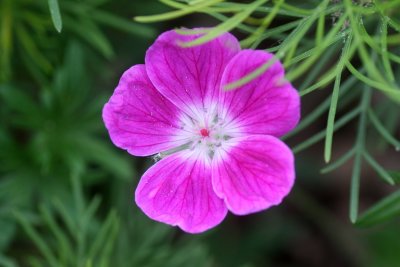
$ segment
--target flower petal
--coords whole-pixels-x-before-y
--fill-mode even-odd
[[[291,189],[295,180],[294,159],[292,152],[285,144],[275,137],[271,136],[256,135],[240,138],[234,138],[235,145],[223,150],[216,150],[214,159],[212,177],[214,190],[218,196],[224,199],[229,210],[235,214],[242,215],[252,213],[269,208],[271,206],[278,205]]]
[[[136,191],[135,197],[137,205],[152,219],[172,225],[177,225],[183,230],[190,233],[198,233],[210,229],[218,224],[223,220],[227,213],[227,209],[222,199],[217,197],[212,188],[210,163],[202,160],[190,151],[186,150],[171,155],[163,159],[150,168],[142,177]]]
[[[239,132],[250,134],[266,134],[276,136],[281,136],[294,128],[298,123],[300,116],[300,101],[298,92],[294,89],[290,83],[284,80],[284,69],[280,62],[276,60],[261,76],[238,88],[230,91],[225,91],[221,90],[220,97],[220,111],[221,117],[239,127]],[[227,66],[223,75],[222,82],[222,86],[238,80],[273,58],[272,54],[259,50],[243,50],[232,59]]]
[[[181,112],[168,100],[156,90],[148,78],[146,72],[144,65],[137,65],[132,67],[123,74],[118,85],[110,99],[105,105],[103,109],[103,119],[113,142],[116,146],[125,149],[130,153],[137,156],[145,156],[153,154],[181,145],[185,143],[185,139],[181,133],[178,117]]]
[[[210,108],[218,101],[218,92],[220,89],[220,83],[223,71],[230,60],[240,49],[239,43],[235,37],[228,33],[226,33],[215,39],[205,44],[193,47],[184,48],[179,45],[182,42],[192,41],[202,35],[199,34],[195,35],[182,35],[173,30],[163,33],[147,51],[145,60],[147,72],[152,82],[158,90],[172,102],[193,118],[197,118],[200,111],[202,113],[204,108]]]

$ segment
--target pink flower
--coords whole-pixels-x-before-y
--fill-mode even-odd
[[[279,204],[290,191],[295,179],[294,160],[291,150],[278,138],[292,129],[297,125],[300,115],[299,95],[289,82],[285,81],[283,66],[277,61],[256,79],[232,91],[223,91],[222,86],[237,80],[273,58],[272,54],[258,50],[241,50],[236,38],[227,33],[203,45],[190,48],[182,48],[178,43],[196,39],[199,35],[179,35],[173,30],[162,34],[147,51],[144,65],[135,65],[124,73],[113,95],[103,109],[103,119],[114,144],[136,156],[147,156],[157,154],[162,158],[143,175],[136,190],[135,199],[138,206],[152,219],[179,227],[186,232],[199,233],[216,226],[224,219],[228,210],[237,215],[243,215],[260,211]]]

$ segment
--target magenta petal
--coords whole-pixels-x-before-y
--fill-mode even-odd
[[[217,195],[224,199],[229,210],[235,214],[242,215],[252,213],[269,208],[271,206],[278,205],[291,189],[295,180],[294,159],[292,152],[285,144],[275,137],[269,136],[256,135],[242,138],[236,138],[235,145],[224,150],[216,151],[212,175],[214,189]]]
[[[222,74],[226,66],[230,60],[240,49],[239,43],[235,37],[228,33],[226,33],[215,39],[203,45],[187,48],[180,47],[179,43],[189,41],[199,37],[201,35],[181,35],[173,31],[169,31],[162,34],[148,50],[145,59],[147,72],[152,82],[159,91],[178,107],[194,118],[205,108],[210,108],[217,103]]]
[[[116,146],[125,149],[130,153],[137,156],[144,156],[153,154],[181,145],[186,141],[179,134],[180,130],[177,119],[180,111],[168,100],[159,93],[154,87],[147,76],[144,65],[136,65],[125,72],[121,78],[119,83],[108,103],[103,107],[103,119],[113,142]]]
[[[227,209],[222,199],[217,197],[212,188],[210,163],[207,163],[194,156],[192,152],[188,151],[183,151],[164,158],[149,169],[142,177],[136,191],[135,197],[137,205],[152,219],[172,225],[177,225],[183,230],[190,233],[198,233],[210,229],[218,224],[223,220],[227,213]]]
[[[298,123],[300,116],[300,102],[299,95],[289,82],[284,80],[284,69],[280,62],[276,60],[262,75],[246,84],[232,91],[225,91],[221,90],[220,97],[220,113],[225,120],[229,121],[233,120],[235,125],[240,128],[240,132],[248,134],[266,134],[276,136],[281,136],[294,128]],[[243,50],[232,59],[227,66],[223,75],[222,82],[222,86],[238,80],[273,58],[272,54],[259,50]]]

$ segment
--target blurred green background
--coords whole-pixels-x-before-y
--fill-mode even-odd
[[[296,155],[297,167],[297,181],[293,191],[282,205],[260,213],[243,217],[229,215],[223,223],[211,231],[198,235],[188,235],[177,229],[154,222],[143,215],[133,201],[133,193],[140,176],[152,163],[151,159],[133,157],[113,146],[102,123],[101,109],[112,93],[123,71],[135,64],[143,63],[145,51],[161,31],[177,27],[205,26],[217,24],[215,20],[197,15],[155,24],[141,24],[133,22],[132,16],[160,13],[170,9],[156,1],[100,0],[59,0],[63,25],[55,23],[60,33],[54,27],[48,8],[56,1],[34,0],[0,0],[0,228],[0,267],[35,266],[95,267],[100,266],[132,267],[157,266],[220,266],[341,267],[352,266],[391,267],[400,266],[400,229],[398,219],[372,228],[359,228],[352,225],[347,219],[348,207],[349,165],[326,176],[321,174],[323,147],[317,146]],[[361,210],[391,192],[369,169],[362,169],[365,182],[362,187]],[[354,132],[354,126],[350,125],[340,133],[335,149],[340,152],[344,150]],[[302,134],[287,140],[292,146],[312,132],[325,127],[323,119]],[[320,95],[303,99],[303,113],[309,113],[320,101]],[[398,155],[382,154],[383,161],[393,160]],[[302,80],[296,80],[295,85],[300,86]]]

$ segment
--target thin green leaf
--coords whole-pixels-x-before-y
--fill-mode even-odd
[[[7,267],[17,267],[16,263],[11,259],[7,258],[6,256],[0,255],[0,266]]]
[[[123,19],[110,13],[98,10],[93,10],[89,15],[95,20],[106,25],[125,31],[129,33],[147,38],[152,38],[157,34],[154,28],[129,21]]]
[[[307,16],[309,16],[315,12],[315,10],[310,10],[301,8],[294,5],[291,5],[287,3],[283,3],[282,5],[282,9]]]
[[[390,60],[394,61],[395,63],[400,64],[400,56],[398,56],[392,53],[388,52],[388,56]]]
[[[297,45],[303,37],[309,30],[321,12],[325,9],[327,4],[328,4],[328,1],[324,0],[326,1],[322,1],[320,5],[314,9],[310,16],[303,19],[303,21],[299,24],[297,28],[291,32],[283,42],[277,56],[280,58],[293,46]]]
[[[302,76],[305,72],[307,70],[314,65],[316,61],[320,60],[320,55],[325,52],[328,47],[333,44],[340,40],[345,40],[345,44],[349,40],[351,33],[349,30],[341,31],[342,27],[346,20],[346,16],[342,16],[339,20],[335,25],[324,38],[321,44],[313,48],[308,51],[310,57],[304,62],[300,65],[293,69],[287,76],[289,80],[293,80],[297,78]],[[347,52],[346,56],[349,57],[354,53],[354,46]],[[290,62],[288,66],[296,62]],[[311,54],[310,50],[312,50]]]
[[[3,104],[7,105],[9,109],[21,113],[31,116],[36,116],[41,113],[39,108],[32,98],[28,93],[21,89],[10,86],[2,85],[4,86],[0,86],[0,99],[2,99]]]
[[[373,88],[375,88],[385,93],[392,99],[396,101],[400,101],[400,90],[395,89],[387,86],[388,85],[383,84],[380,82],[373,80],[359,72],[350,62],[346,62],[346,66],[349,71],[361,81],[369,86]]]
[[[82,187],[80,174],[78,172],[72,171],[71,172],[70,178],[71,180],[73,197],[74,197],[75,208],[76,208],[78,214],[81,215],[84,213],[85,202]],[[83,221],[83,217],[79,215],[78,221],[81,222]]]
[[[251,4],[241,12],[236,14],[227,20],[215,27],[214,27],[205,34],[196,39],[192,41],[186,42],[180,42],[181,47],[190,47],[203,44],[217,37],[225,32],[227,32],[233,29],[240,23],[245,19],[259,6],[263,4],[269,0],[257,0]]]
[[[85,18],[78,21],[67,16],[65,16],[64,19],[65,23],[65,27],[74,32],[89,43],[93,47],[99,51],[103,56],[107,58],[111,58],[114,54],[114,52],[110,42],[98,26],[98,25],[89,20]]]
[[[30,256],[29,255],[28,260],[29,266],[34,267],[43,267],[44,263],[44,262],[41,261],[37,258]]]
[[[283,137],[282,139],[286,139],[290,137],[295,135],[310,125],[323,114],[324,114],[330,105],[330,100],[331,99],[327,98],[311,112],[305,117],[303,117],[298,126],[292,131]],[[343,83],[342,88],[339,93],[341,98],[345,95],[355,83],[357,80],[355,77],[351,76]],[[340,107],[344,107],[358,96],[358,92],[352,90],[340,103]]]
[[[101,251],[103,247],[108,241],[107,241],[110,236],[113,232],[112,230],[118,223],[117,216],[115,211],[111,211],[108,215],[100,230],[101,231],[97,234],[96,238],[91,245],[88,254],[89,258],[93,258],[101,256]]]
[[[354,224],[357,220],[358,214],[359,192],[360,184],[361,166],[362,162],[361,161],[361,154],[357,152],[354,161],[351,179],[350,192],[350,206],[349,213],[350,221]]]
[[[394,82],[395,80],[392,68],[389,60],[387,48],[387,37],[388,31],[387,33],[388,22],[385,16],[382,18],[381,29],[381,52],[383,64],[385,71],[388,77],[391,82]]]
[[[323,130],[318,133],[299,144],[293,148],[293,153],[298,153],[314,144],[318,142],[324,138],[326,134],[326,130]],[[359,114],[360,110],[359,106],[353,110],[345,115],[336,122],[334,126],[334,131],[338,130],[339,129],[345,125]]]
[[[315,56],[317,53],[318,63],[320,62],[322,57],[319,56],[319,54],[323,52],[319,52],[318,54],[319,47],[314,47],[310,49],[291,59],[285,66],[289,67],[290,66],[303,60],[310,57],[311,56]],[[329,46],[338,42],[338,41],[343,39],[342,34],[338,34],[335,38],[331,39],[328,45]],[[291,80],[298,75],[289,74],[286,76],[290,77]],[[315,63],[313,60],[313,63],[309,65],[311,66],[312,64],[314,68],[315,67]],[[309,66],[308,66],[304,69],[309,69]],[[334,49],[329,51],[331,51],[330,55]],[[325,55],[326,53],[322,54]],[[322,50],[325,51],[327,50]]]
[[[52,70],[52,66],[47,57],[42,54],[42,53],[38,48],[36,43],[32,38],[32,36],[23,24],[19,24],[17,28],[16,29],[16,34],[18,38],[18,40],[21,44],[27,54],[36,64],[37,66],[41,68],[43,72],[48,73]]]
[[[386,197],[374,205],[362,214],[359,219],[356,223],[357,226],[366,227],[375,225],[391,219],[400,215],[400,190],[399,190]]]
[[[400,32],[400,23],[399,23],[395,21],[389,17],[385,17],[388,19],[388,24],[394,29],[399,32]]]
[[[337,76],[336,69],[335,67],[332,67],[332,69],[328,70],[324,76],[316,83],[304,89],[299,92],[300,96],[303,96],[312,92],[315,90],[319,89],[325,85],[329,84],[331,81],[332,80]]]
[[[82,220],[82,222],[83,220],[85,225],[89,225],[91,220],[93,219],[95,213],[100,205],[101,199],[99,196],[95,196],[92,200],[87,208],[84,213]]]
[[[48,207],[41,205],[40,210],[43,218],[46,223],[56,238],[57,242],[58,242],[57,251],[60,255],[60,261],[64,263],[65,264],[70,256],[75,254],[72,250],[71,251],[72,246],[67,236],[66,236],[64,231],[60,228]]]
[[[118,177],[127,180],[131,179],[133,174],[132,168],[129,162],[118,154],[114,150],[109,147],[107,143],[92,137],[84,135],[77,135],[77,138],[75,138],[75,143],[79,148],[80,154],[84,159],[94,163],[100,164]]]
[[[336,45],[328,48],[324,54],[319,57],[319,59],[314,65],[311,70],[309,70],[306,76],[302,81],[300,86],[297,90],[302,91],[306,88],[309,87],[312,82],[319,76],[324,69],[326,69],[327,65],[330,64],[332,56],[333,56],[337,49],[336,50]],[[293,58],[292,61],[296,59],[297,58]],[[290,69],[289,72],[291,71]]]
[[[67,209],[61,200],[57,198],[58,199],[53,199],[53,204],[57,210],[60,215],[62,220],[65,224],[66,225],[69,232],[72,236],[76,235],[77,224],[76,223],[74,219],[74,215]]]
[[[35,244],[39,250],[43,255],[48,263],[52,266],[58,266],[56,258],[48,244],[39,234],[32,226],[23,216],[23,215],[18,212],[15,212],[14,214],[16,218],[26,233]]]
[[[396,184],[400,184],[400,171],[390,171],[388,172],[389,174],[393,179],[395,183]]]
[[[356,152],[354,161],[353,166],[350,189],[350,203],[349,214],[350,220],[353,224],[357,221],[358,213],[359,198],[360,182],[361,169],[362,161],[361,161],[364,150],[365,142],[366,122],[367,124],[366,114],[368,106],[370,102],[371,96],[371,91],[370,87],[364,87],[360,105],[361,111],[357,133],[355,146]]]
[[[254,79],[255,79],[262,74],[271,66],[277,61],[278,61],[278,58],[274,56],[274,57],[264,64],[259,67],[255,70],[236,81],[224,85],[223,88],[225,91],[233,90],[246,84]]]
[[[200,9],[202,10],[198,10],[195,12],[200,12],[209,14],[212,13],[228,13],[237,12],[242,10],[242,7],[235,5],[230,5],[227,7],[219,7],[218,4],[219,4],[218,2],[215,6],[207,7]],[[186,5],[170,0],[158,0],[162,3],[168,6],[172,7],[176,9],[182,9],[186,7]]]
[[[381,71],[377,68],[376,64],[372,63],[376,61],[370,57],[371,53],[365,48],[363,36],[360,33],[360,25],[362,25],[363,21],[361,14],[354,14],[353,12],[354,6],[352,0],[346,0],[344,1],[346,12],[349,17],[349,21],[351,26],[353,30],[355,40],[358,45],[358,50],[360,58],[367,71],[368,76],[375,80],[379,86],[370,86],[378,89],[385,88],[381,90],[387,94],[388,97],[397,102],[400,102],[400,92],[395,84],[388,82],[387,78],[382,75]],[[387,91],[397,91],[397,93],[391,93]]]
[[[278,13],[278,14],[288,16],[302,18],[307,17],[313,14],[316,10],[308,10],[306,11],[307,15],[306,16],[304,12],[301,12],[301,13],[287,9],[280,9]],[[326,15],[332,14],[343,9],[343,7],[341,4],[337,4],[329,7],[325,6],[321,9],[317,10],[320,15],[322,11]],[[272,8],[267,6],[258,7],[256,11],[270,13]],[[230,5],[232,3],[226,3],[224,4],[228,4]],[[222,3],[219,5],[223,5],[224,3]],[[246,4],[241,4],[244,5]]]
[[[340,157],[334,162],[330,164],[321,170],[320,172],[324,174],[332,171],[338,168],[344,164],[353,157],[355,153],[355,149],[353,148]]]
[[[147,16],[138,16],[134,18],[136,21],[144,23],[161,21],[173,19],[195,12],[202,9],[202,8],[210,6],[218,3],[223,1],[225,0],[212,0],[206,1],[208,0],[204,1],[203,1],[196,5],[188,6],[186,8],[182,8],[182,9],[169,12],[163,14]]]
[[[279,50],[275,57],[262,65],[255,70],[246,75],[240,79],[230,83],[223,86],[224,90],[232,90],[241,86],[247,83],[256,78],[267,70],[278,58],[282,58],[287,51],[294,45],[297,44],[307,31],[309,30],[313,23],[318,17],[319,12],[325,7],[328,2],[324,0],[315,10],[315,12],[309,17],[302,19],[301,23],[296,27],[280,46]]]
[[[119,225],[119,221],[118,217],[116,217],[113,224],[111,228],[106,242],[105,243],[101,252],[100,262],[100,266],[105,267],[111,266],[110,265],[110,260],[111,262],[110,256],[114,248],[114,245],[118,235]]]
[[[48,0],[48,3],[51,16],[55,29],[60,33],[61,33],[62,29],[62,21],[59,7],[58,0]]]
[[[8,79],[10,75],[11,69],[11,59],[13,44],[13,22],[12,1],[3,1],[0,5],[0,66],[1,70],[0,75],[0,81]]]
[[[386,129],[375,114],[371,108],[370,110],[369,108],[368,113],[370,120],[374,126],[381,135],[386,141],[394,146],[396,150],[399,150],[400,148],[400,141],[399,141],[393,137],[391,133]]]
[[[255,41],[251,47],[252,49],[256,49],[262,41],[263,41],[268,38],[292,29],[298,26],[298,24],[302,21],[298,20],[296,21],[290,22],[273,28],[269,28],[268,31],[266,31]]]
[[[315,40],[316,46],[318,46],[320,45],[324,35],[325,23],[326,18],[325,17],[325,13],[321,12],[320,17],[318,19],[316,34]]]
[[[377,173],[383,180],[391,185],[394,185],[395,183],[393,179],[390,175],[383,167],[379,165],[379,163],[372,158],[370,154],[366,151],[363,153],[364,157],[369,164]]]
[[[240,42],[241,46],[243,47],[247,47],[256,41],[262,33],[266,31],[266,30],[274,19],[284,1],[285,0],[278,0],[274,5],[273,9],[271,11],[263,20],[261,24],[257,29],[257,30],[253,32],[250,36]]]
[[[348,38],[345,43],[341,57],[337,66],[337,76],[336,76],[333,90],[331,99],[331,103],[328,115],[325,144],[324,155],[325,162],[329,162],[331,157],[332,144],[333,140],[333,130],[336,112],[339,96],[339,91],[341,79],[341,75],[346,61],[347,61],[349,56],[349,52],[352,42],[352,34],[349,34]]]
[[[251,33],[255,31],[255,28],[247,25],[243,23],[238,23],[240,24],[237,24],[236,28],[241,31],[245,33]],[[229,17],[225,16],[225,15],[214,12],[210,13],[209,14],[209,15],[215,18],[220,21],[224,21],[223,22],[229,19]],[[188,31],[182,31],[184,32],[179,31],[179,29],[175,30],[180,34],[186,34],[184,33]],[[208,32],[208,30],[207,30],[203,32]]]

